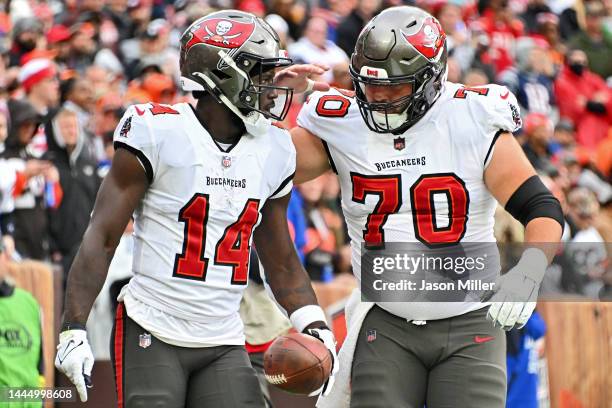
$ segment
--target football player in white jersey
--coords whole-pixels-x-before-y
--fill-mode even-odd
[[[379,248],[390,242],[419,243],[433,248],[468,242],[494,242],[493,217],[497,201],[525,225],[525,239],[528,244],[559,242],[563,221],[560,205],[543,185],[512,135],[521,125],[516,98],[503,86],[492,85],[474,89],[446,81],[447,59],[445,35],[437,20],[419,8],[402,6],[387,9],[369,22],[359,35],[350,68],[356,93],[336,89],[312,94],[298,116],[298,126],[291,131],[297,154],[296,184],[314,178],[331,168],[340,178],[342,207],[351,240],[353,273],[360,279],[366,274],[361,268],[362,248]],[[553,251],[545,246],[526,249],[517,265],[497,281],[491,302],[362,302],[358,291],[347,303],[348,334],[340,353],[340,372],[330,396],[318,398],[319,407],[451,407],[504,407],[506,390],[504,330],[524,325],[534,309],[538,288]]]
[[[192,91],[198,102],[195,108],[185,102],[170,106],[152,103],[130,106],[117,128],[114,138],[116,153],[109,173],[101,187],[87,232],[69,274],[63,323],[55,364],[76,386],[82,401],[86,401],[93,361],[84,326],[93,302],[103,285],[113,252],[130,217],[134,217],[133,277],[120,293],[111,349],[119,407],[264,407],[264,400],[244,347],[245,339],[238,309],[248,278],[250,246],[254,242],[276,301],[286,310],[295,329],[319,338],[335,357],[335,341],[289,236],[286,214],[295,168],[295,151],[288,131],[270,125],[272,120],[283,120],[292,97],[292,87],[307,89],[307,74],[324,72],[315,66],[287,67],[280,83],[274,83],[277,69],[291,64],[279,48],[278,36],[266,22],[250,14],[229,9],[208,15],[193,23],[181,37],[181,69],[183,90]]]

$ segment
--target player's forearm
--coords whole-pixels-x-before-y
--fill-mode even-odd
[[[262,222],[254,233],[254,242],[265,272],[267,281],[278,304],[290,315],[298,309],[304,306],[317,304],[316,297],[312,288],[310,280],[299,259],[294,245],[289,234],[286,215],[290,194],[286,196],[268,201],[262,210]]]
[[[557,247],[562,235],[562,230],[561,226],[557,220],[550,218],[541,217],[530,220],[525,229],[525,243],[527,247],[535,247],[541,249],[545,254],[549,262],[553,259],[557,251]]]
[[[64,323],[75,323],[85,325],[90,311],[95,300],[104,285],[109,266],[117,244],[108,245],[103,233],[97,231],[90,226],[85,233],[84,238],[69,273],[65,299]]]
[[[308,305],[318,305],[317,300],[309,277],[297,257],[284,265],[277,262],[272,268],[267,268],[264,264],[264,268],[267,272],[267,279],[276,300],[285,310],[289,315],[299,308]]]

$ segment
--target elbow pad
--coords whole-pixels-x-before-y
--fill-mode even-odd
[[[565,223],[563,213],[559,202],[546,187],[538,176],[534,175],[526,180],[512,195],[506,204],[505,208],[511,215],[525,226],[533,219],[543,217],[552,219],[558,222],[563,229]]]

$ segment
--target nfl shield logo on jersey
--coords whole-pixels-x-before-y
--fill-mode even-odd
[[[139,336],[139,346],[145,349],[149,347],[151,344],[151,335],[148,333],[144,333]]]
[[[224,156],[222,160],[222,166],[226,168],[229,168],[231,165],[232,160],[230,156]]]
[[[367,342],[370,343],[376,340],[377,336],[376,330],[368,330],[367,333]]]
[[[403,150],[405,147],[405,138],[399,137],[394,139],[394,148],[399,151]]]

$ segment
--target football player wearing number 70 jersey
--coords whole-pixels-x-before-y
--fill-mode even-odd
[[[314,178],[331,168],[339,176],[343,211],[351,240],[353,272],[360,280],[362,248],[381,248],[385,242],[416,242],[432,247],[469,242],[494,242],[493,228],[496,200],[525,225],[526,243],[556,243],[560,239],[563,221],[560,205],[541,182],[512,135],[521,125],[516,99],[505,87],[493,85],[473,89],[446,81],[447,57],[445,34],[435,18],[417,7],[390,7],[369,22],[360,34],[349,66],[356,93],[336,89],[312,94],[297,118],[298,126],[291,131],[297,154],[296,184]],[[541,246],[526,249],[517,265],[495,282],[496,291],[490,302],[363,302],[357,290],[347,304],[348,334],[339,355],[341,368],[330,396],[320,396],[318,407],[407,407],[416,408],[467,407],[504,408],[506,389],[504,330],[524,325],[534,309],[537,292],[552,251]]]
[[[288,132],[271,125],[271,120],[283,120],[294,92],[330,87],[307,79],[309,74],[321,74],[324,70],[314,65],[291,65],[279,49],[278,36],[266,22],[250,14],[229,9],[198,19],[182,35],[180,64],[183,90],[192,91],[198,102],[195,108],[185,103],[169,106],[150,103],[129,107],[113,136],[116,152],[110,171],[101,187],[87,231],[69,274],[62,329],[55,364],[76,386],[82,401],[87,401],[86,387],[91,385],[93,359],[84,327],[91,307],[104,282],[113,253],[131,215],[134,219],[133,277],[120,293],[111,349],[119,407],[264,407],[264,400],[246,352],[239,306],[248,278],[250,247],[254,240],[275,299],[286,310],[296,330],[316,337],[327,346],[335,362],[335,341],[289,236],[286,214],[295,168],[295,151]],[[332,376],[321,391],[330,391]]]

